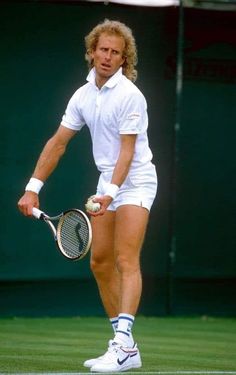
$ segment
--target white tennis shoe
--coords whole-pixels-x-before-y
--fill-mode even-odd
[[[84,367],[90,368],[94,365],[99,361],[102,360],[106,353],[105,354],[96,358],[94,358],[87,360],[83,363]]]
[[[118,344],[112,340],[110,340],[107,352],[102,356],[98,357],[98,358],[85,361],[84,366],[89,367],[88,365],[91,365],[90,370],[92,372],[119,372],[126,371],[132,368],[138,368],[142,366],[142,364],[139,351],[137,347],[137,344],[132,348],[125,347]]]
[[[94,365],[99,361],[102,360],[106,353],[98,357],[91,359],[85,361],[83,365],[86,367],[90,368]],[[108,344],[108,348],[107,352],[109,350],[110,346],[114,345],[113,344],[113,340],[109,340]]]

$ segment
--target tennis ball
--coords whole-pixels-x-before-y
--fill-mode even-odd
[[[85,205],[86,211],[96,212],[100,210],[101,206],[100,203],[96,202],[93,202],[93,198],[95,198],[94,194],[93,196],[89,197],[86,204]]]

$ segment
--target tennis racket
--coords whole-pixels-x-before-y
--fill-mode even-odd
[[[64,212],[56,216],[52,217],[49,216],[42,211],[34,207],[32,213],[34,217],[47,223],[51,230],[59,250],[65,257],[71,260],[78,260],[83,258],[87,253],[90,248],[92,239],[92,231],[90,222],[88,218],[85,213],[77,209],[71,209]],[[51,221],[58,221],[57,228]]]

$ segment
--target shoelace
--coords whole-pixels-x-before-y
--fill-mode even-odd
[[[110,358],[110,355],[108,354],[112,354],[111,355],[118,352],[121,348],[122,350],[122,345],[121,345],[117,343],[112,340],[110,340],[109,343],[108,349],[107,353],[106,352],[105,357],[106,355],[107,354]],[[129,352],[131,354],[136,352],[137,351],[136,348],[132,348],[131,350],[131,348],[126,352]]]
[[[104,359],[113,359],[114,357],[121,347],[122,346],[118,344],[113,342],[114,341],[110,340],[109,343],[108,349],[106,353],[104,355]]]

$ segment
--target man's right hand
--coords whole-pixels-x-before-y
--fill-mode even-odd
[[[37,193],[30,191],[26,191],[24,195],[22,196],[18,202],[18,207],[21,213],[26,216],[32,216],[32,208],[34,207],[39,208],[39,198]]]

